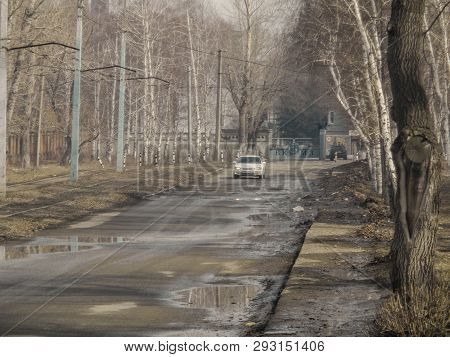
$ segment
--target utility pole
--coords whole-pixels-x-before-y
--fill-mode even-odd
[[[71,166],[70,179],[72,183],[76,183],[78,181],[79,147],[79,141],[80,131],[79,127],[80,111],[80,96],[81,74],[82,41],[82,28],[83,16],[84,0],[78,0],[77,18],[76,42],[75,47],[77,48],[75,68],[75,72],[73,89],[72,112],[72,125],[71,148]]]
[[[125,107],[125,77],[126,55],[126,34],[124,30],[122,30],[121,47],[120,79],[119,94],[119,102],[118,125],[117,150],[116,169],[117,172],[123,172],[124,168],[124,129]],[[125,17],[126,5],[126,0],[124,2],[123,18]],[[126,25],[125,24],[124,18],[122,26]]]
[[[6,49],[8,33],[8,1],[0,1],[0,197],[6,197],[6,176],[7,154],[7,49]]]
[[[191,158],[192,160],[192,81],[191,72],[191,68],[189,65],[188,70],[188,154]]]
[[[217,95],[216,118],[216,134],[215,147],[216,145],[215,151],[216,161],[219,161],[220,157],[221,132],[221,127],[222,105],[222,50],[218,50],[218,68],[217,91]]]
[[[42,115],[43,113],[43,104],[44,94],[45,78],[43,74],[41,77],[41,86],[40,101],[40,105],[38,122],[37,137],[36,158],[36,168],[38,168],[40,164],[40,156],[41,136]]]

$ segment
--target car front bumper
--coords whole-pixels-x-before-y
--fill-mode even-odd
[[[242,170],[236,170],[232,173],[236,176],[256,177],[262,176],[264,174],[263,171],[259,170],[258,171]]]

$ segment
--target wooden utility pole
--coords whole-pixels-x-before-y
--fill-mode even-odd
[[[78,181],[79,157],[79,144],[80,128],[79,124],[80,114],[80,101],[81,71],[82,46],[83,16],[84,0],[78,0],[77,17],[77,23],[76,42],[75,47],[77,48],[76,57],[75,72],[73,89],[72,112],[72,125],[71,148],[71,165],[70,180],[74,183]]]
[[[123,172],[124,168],[124,131],[125,109],[125,93],[126,87],[125,87],[126,45],[126,33],[122,29],[121,46],[120,78],[119,93],[119,105],[118,122],[118,126],[116,158],[116,172]],[[126,25],[124,20],[126,8],[126,1],[124,1],[123,22],[122,26]]]
[[[0,1],[0,197],[6,197],[6,178],[7,152],[7,49],[6,49],[8,33],[8,1]]]
[[[37,136],[36,145],[36,168],[38,168],[40,164],[40,156],[41,136],[41,128],[42,122],[43,108],[44,90],[45,82],[45,78],[42,74],[41,79],[40,100],[40,105],[38,121]]]
[[[220,155],[221,133],[221,125],[222,119],[221,121],[222,111],[222,50],[218,50],[218,70],[217,89],[217,93],[216,116],[216,126],[215,155],[216,161],[220,161]]]
[[[189,65],[188,70],[188,155],[190,155],[191,160],[192,158],[192,83],[191,68]]]

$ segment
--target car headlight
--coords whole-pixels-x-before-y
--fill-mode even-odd
[[[241,167],[239,166],[235,166],[235,170],[240,171],[241,169]]]

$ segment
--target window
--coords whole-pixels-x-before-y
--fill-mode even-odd
[[[247,157],[243,156],[242,158],[241,156],[239,161],[240,163],[249,164],[259,164],[261,163],[261,159],[258,157]]]
[[[330,111],[329,113],[328,124],[335,124],[335,113],[334,111]]]

